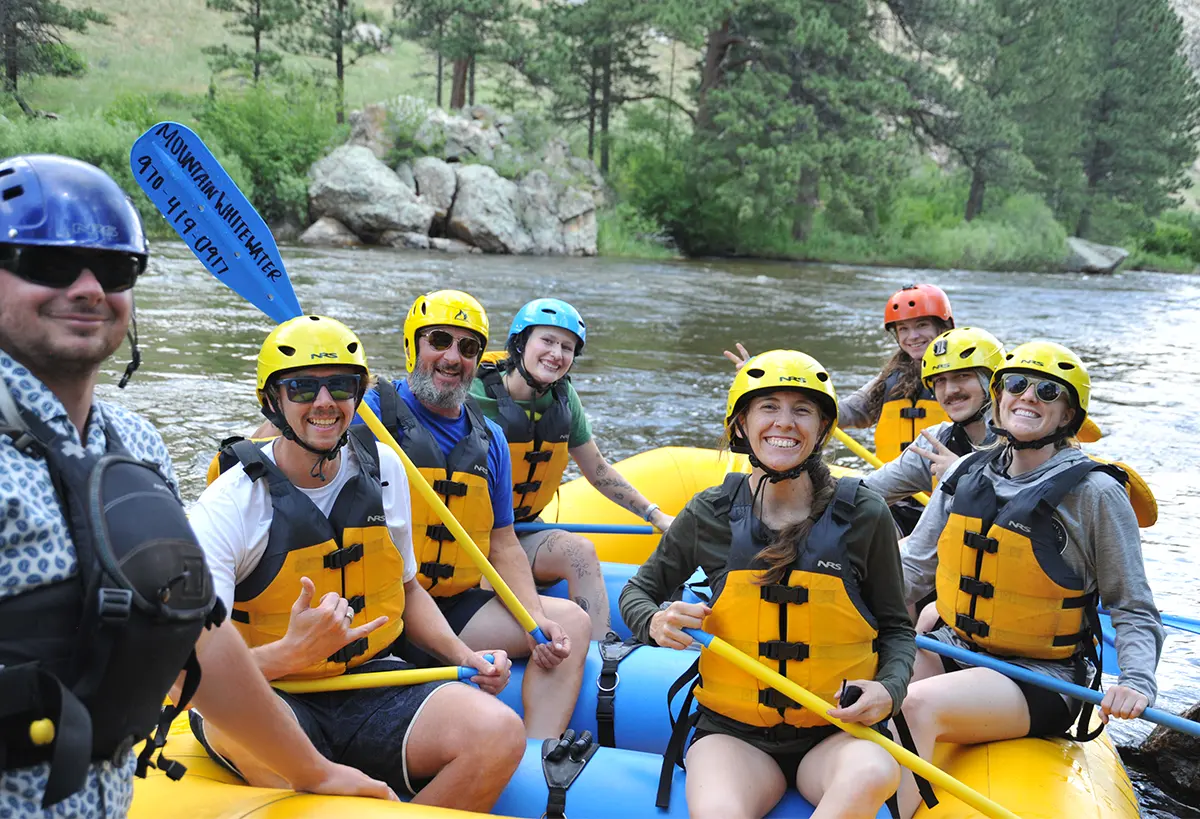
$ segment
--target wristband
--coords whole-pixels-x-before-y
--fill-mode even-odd
[[[653,513],[660,508],[659,504],[655,503],[651,503],[647,508],[645,512],[642,516],[645,521],[649,522]]]

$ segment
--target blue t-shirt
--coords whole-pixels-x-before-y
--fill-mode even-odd
[[[494,422],[484,417],[490,436],[488,459],[489,478],[488,483],[494,518],[493,528],[502,528],[514,524],[512,490],[511,458],[503,430]],[[422,426],[432,434],[443,453],[447,457],[457,443],[469,434],[470,429],[467,412],[460,412],[458,419],[449,419],[428,411],[411,392],[406,381],[398,380],[392,383],[400,397],[406,403]],[[380,399],[377,389],[371,389],[365,394],[364,401],[378,416],[380,410]],[[352,423],[361,425],[362,419],[356,416]],[[396,442],[401,443],[402,431]],[[386,424],[391,419],[382,419]]]

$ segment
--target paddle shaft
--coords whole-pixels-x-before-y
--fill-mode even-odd
[[[320,679],[272,682],[272,687],[292,694],[355,690],[399,686],[406,686],[438,681],[464,681],[480,674],[477,668],[448,666],[443,667],[412,669],[354,674],[345,674]]]
[[[523,628],[541,644],[549,641],[528,612],[455,517],[372,410],[365,402],[360,402],[357,412],[378,440],[393,450],[401,459],[410,483],[426,503],[430,505],[452,534],[460,548],[465,550],[482,574],[492,585],[496,593]]]
[[[834,706],[717,637],[696,629],[682,629],[709,650],[797,702],[833,725],[857,737],[880,745],[901,764],[987,816],[996,818],[1019,819],[1014,813],[977,792],[930,763],[899,745],[879,732],[862,725],[843,722],[826,715]]]
[[[278,323],[303,315],[273,238],[262,218],[196,134],[179,123],[161,122],[147,130],[131,149],[130,162],[135,180],[208,271]],[[465,549],[521,626],[541,644],[549,641],[445,505],[368,407],[360,405],[359,412],[378,439],[399,454],[411,483]]]
[[[654,535],[656,531],[653,526],[569,523],[519,522],[514,525],[515,531],[520,534],[553,530],[558,530],[572,533],[587,534],[644,535]]]
[[[989,655],[946,644],[919,634],[916,638],[917,646],[962,663],[991,669],[1012,679],[1028,683],[1096,705],[1102,702],[1103,696],[1100,692],[1002,661]],[[1153,708],[1146,708],[1140,718],[1200,738],[1200,724],[1171,713]]]
[[[838,427],[834,427],[834,434],[838,439],[842,443],[856,455],[878,470],[885,464],[873,453]],[[930,499],[928,493],[921,492],[911,496],[923,505],[927,505]]]

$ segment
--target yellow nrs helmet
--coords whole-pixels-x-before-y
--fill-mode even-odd
[[[312,315],[294,318],[277,326],[264,341],[257,361],[257,393],[260,403],[265,403],[265,388],[272,377],[286,371],[305,367],[326,366],[352,366],[362,370],[364,376],[370,375],[362,345],[355,333],[339,321],[325,317]],[[364,377],[360,390],[365,392],[366,382]]]
[[[828,422],[828,429],[813,451],[818,453],[828,440],[837,421],[837,398],[831,377],[821,363],[806,354],[791,350],[773,350],[750,358],[736,374],[728,394],[725,416],[725,426],[730,439],[730,448],[733,452],[748,453],[749,445],[734,427],[734,419],[754,394],[784,389],[797,389],[810,394],[822,408]]]
[[[1016,372],[1026,372],[1051,378],[1065,386],[1076,413],[1066,432],[1067,436],[1074,436],[1083,424],[1088,412],[1091,387],[1090,377],[1082,361],[1074,352],[1062,345],[1048,341],[1031,341],[1019,346],[1007,354],[1003,365],[996,369],[992,377],[991,388],[993,404],[998,408],[1003,379],[1006,374]]]
[[[441,325],[460,327],[474,332],[480,336],[482,348],[486,348],[489,331],[489,322],[483,307],[474,297],[462,291],[454,290],[442,290],[419,296],[414,302],[405,321],[403,333],[406,369],[411,373],[415,367],[417,355],[416,334],[423,328]]]
[[[966,369],[983,369],[987,371],[987,384],[996,369],[1005,362],[1005,350],[1001,342],[988,332],[979,328],[963,327],[949,330],[936,337],[927,347],[922,360],[922,381],[928,389],[933,389],[932,378],[937,375]]]

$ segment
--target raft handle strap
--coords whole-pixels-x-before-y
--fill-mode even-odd
[[[584,730],[577,736],[574,730],[568,728],[559,739],[545,739],[542,745],[542,766],[548,790],[546,809],[542,815],[543,819],[566,819],[566,797],[568,789],[598,749],[590,731]]]
[[[623,641],[611,630],[598,646],[603,666],[596,680],[598,692],[597,696],[596,715],[598,730],[598,744],[604,747],[615,747],[615,693],[621,682],[617,668],[623,659],[642,645],[636,638],[630,638]]]

